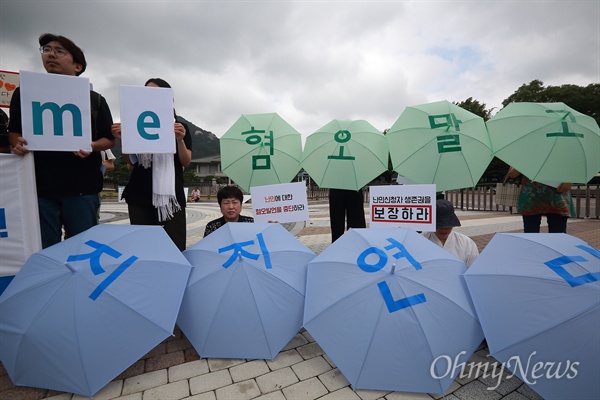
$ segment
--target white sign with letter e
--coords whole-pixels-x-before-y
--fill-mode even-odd
[[[399,227],[412,228],[418,231],[435,231],[436,211],[436,185],[432,184],[425,184],[421,185],[408,185],[370,186],[370,207],[371,213],[370,227],[379,228]]]
[[[287,222],[307,221],[309,219],[307,199],[306,186],[304,182],[298,182],[294,183],[279,184],[251,187],[252,203],[255,222],[262,222],[277,221],[282,223]]]
[[[122,135],[121,139],[123,153],[130,154],[175,153],[175,139],[174,126],[175,120],[173,110],[173,93],[171,88],[163,88],[120,85],[120,110]]]
[[[89,79],[80,77],[55,74],[20,71],[20,84],[22,127],[22,136],[28,141],[27,148],[31,150],[66,151],[92,151],[90,88]]]

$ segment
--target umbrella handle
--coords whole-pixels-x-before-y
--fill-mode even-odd
[[[65,262],[64,265],[73,273],[77,272],[77,271],[76,267],[67,262]]]

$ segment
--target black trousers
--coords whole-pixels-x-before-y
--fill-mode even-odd
[[[161,225],[180,251],[186,250],[186,212],[184,208],[174,213],[174,217],[167,221],[160,222],[158,218],[158,213],[156,208],[139,206],[128,204],[128,208],[130,223],[133,225]]]
[[[363,190],[356,191],[341,189],[329,189],[329,204],[330,220],[332,236],[332,243],[345,233],[346,229],[355,228],[365,228],[366,225],[364,209]]]
[[[567,229],[567,221],[568,217],[553,213],[546,214],[546,216],[548,227],[548,233],[566,233]],[[524,233],[539,233],[540,231],[542,214],[536,214],[532,215],[526,215],[522,216],[524,227]]]

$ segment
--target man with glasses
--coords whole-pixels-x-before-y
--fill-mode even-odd
[[[111,132],[112,116],[106,100],[98,93],[91,91],[92,129],[92,152],[81,150],[74,152],[52,151],[34,151],[36,182],[42,242],[42,247],[46,248],[61,241],[63,226],[66,237],[71,237],[98,224],[99,196],[103,186],[100,151],[113,148],[115,139]],[[40,51],[43,65],[48,73],[77,76],[85,71],[87,64],[83,52],[74,42],[63,36],[46,33],[39,37]],[[8,133],[9,141],[14,154],[22,156],[28,153],[27,142],[22,136],[20,89],[16,88],[11,100]]]

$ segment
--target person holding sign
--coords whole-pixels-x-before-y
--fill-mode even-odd
[[[436,199],[436,228],[435,232],[424,232],[421,234],[431,241],[444,249],[462,261],[469,267],[475,260],[479,254],[477,246],[473,240],[467,236],[461,233],[453,231],[453,227],[461,226],[460,222],[455,213],[453,204],[449,201],[444,199]]]
[[[174,122],[174,129],[176,144],[176,153],[123,155],[132,169],[131,177],[123,192],[122,197],[128,204],[130,223],[136,225],[159,225],[163,227],[169,236],[181,251],[186,250],[186,198],[183,186],[183,172],[190,162],[192,153],[192,139],[188,126],[179,122]],[[158,78],[150,78],[144,86],[167,88],[171,87],[165,80]],[[121,138],[121,124],[117,123],[112,126],[112,131],[114,136]],[[176,121],[178,116],[172,111]]]
[[[98,212],[100,205],[99,195],[103,186],[100,151],[112,148],[115,140],[111,132],[112,116],[106,100],[96,92],[90,90],[90,97],[92,114],[91,129],[92,134],[91,151],[80,150],[75,152],[57,151],[33,151],[42,243],[43,249],[61,241],[63,226],[66,237],[71,237],[90,228],[98,223]],[[61,75],[78,76],[85,71],[87,64],[83,51],[71,40],[63,36],[46,33],[39,37],[40,50],[43,66],[48,73]],[[23,137],[23,127],[20,88],[16,88],[11,100],[8,138],[14,154],[23,156],[31,151],[27,148],[28,141]],[[63,117],[58,111],[54,117],[54,121]]]
[[[243,193],[238,187],[232,186],[227,186],[220,189],[217,194],[218,203],[223,216],[217,219],[210,221],[206,226],[204,234],[204,238],[227,223],[230,222],[253,223],[254,219],[251,217],[240,215],[243,201]]]

